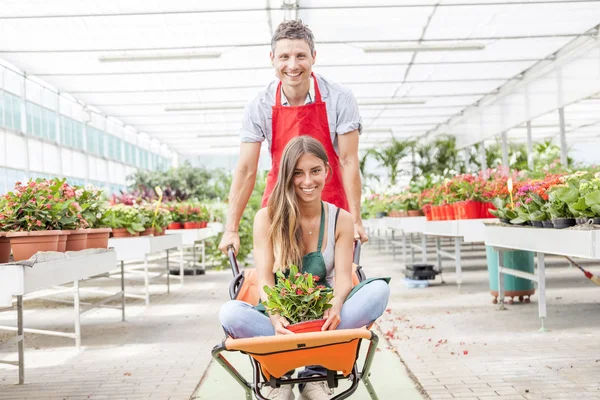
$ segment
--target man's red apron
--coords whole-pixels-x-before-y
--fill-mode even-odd
[[[290,140],[298,136],[307,135],[319,140],[324,147],[328,156],[331,172],[322,194],[322,199],[346,210],[349,209],[342,182],[339,158],[334,149],[330,134],[326,109],[326,105],[322,100],[316,78],[313,74],[315,93],[315,103],[299,106],[281,106],[281,81],[276,89],[276,102],[272,109],[272,133],[271,148],[272,166],[267,178],[267,183],[261,205],[265,207],[277,181],[281,156],[285,147]]]

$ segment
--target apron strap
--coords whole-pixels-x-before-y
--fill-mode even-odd
[[[321,205],[321,211],[320,228],[318,242],[318,247],[317,251],[321,253],[322,243],[324,235],[325,216],[324,209],[324,204],[322,200]]]
[[[315,97],[315,102],[318,103],[322,102],[321,94],[318,86],[316,77],[315,75],[311,73],[312,77],[314,81]],[[280,80],[277,86],[275,100],[275,106],[281,106],[281,91],[282,83]]]

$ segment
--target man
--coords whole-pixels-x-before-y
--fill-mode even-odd
[[[283,21],[274,33],[271,43],[272,49],[270,56],[278,80],[272,82],[251,102],[246,106],[241,135],[240,157],[230,190],[227,224],[219,247],[225,254],[229,245],[233,245],[237,254],[240,244],[238,230],[239,222],[254,187],[262,140],[268,141],[272,159],[272,165],[263,199],[263,207],[276,182],[281,153],[289,140],[298,135],[308,134],[319,140],[326,148],[332,169],[332,176],[323,193],[323,199],[349,211],[354,218],[355,237],[366,243],[368,239],[362,224],[360,209],[361,187],[358,152],[358,140],[361,123],[357,102],[351,91],[322,77],[312,74],[312,66],[315,62],[314,37],[310,29],[299,20]]]

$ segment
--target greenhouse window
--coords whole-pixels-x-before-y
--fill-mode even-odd
[[[20,120],[21,116],[20,103],[20,99],[16,96],[12,94],[7,92],[3,92],[4,118],[3,122],[5,127],[18,131],[21,131],[21,124]]]

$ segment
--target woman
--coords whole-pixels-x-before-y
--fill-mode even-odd
[[[293,139],[287,144],[282,155],[277,183],[269,199],[267,207],[262,209],[256,214],[254,222],[254,258],[257,269],[261,300],[268,298],[262,288],[266,285],[273,287],[275,283],[274,272],[287,270],[291,264],[302,266],[302,271],[321,277],[319,282],[325,282],[334,289],[333,306],[325,311],[323,330],[359,328],[371,324],[385,311],[389,295],[389,288],[385,280],[369,280],[352,290],[352,265],[354,224],[351,215],[346,211],[321,200],[321,195],[330,170],[326,151],[319,141],[308,136],[301,136]],[[243,338],[294,333],[286,329],[290,322],[280,315],[266,315],[247,303],[233,300],[225,304],[220,310],[220,321],[226,332],[234,338]],[[330,398],[325,382],[306,384],[301,390],[304,398],[317,400]],[[294,399],[291,387],[285,386],[271,391],[269,399]],[[311,366],[300,372],[298,376],[326,375],[323,367]]]

